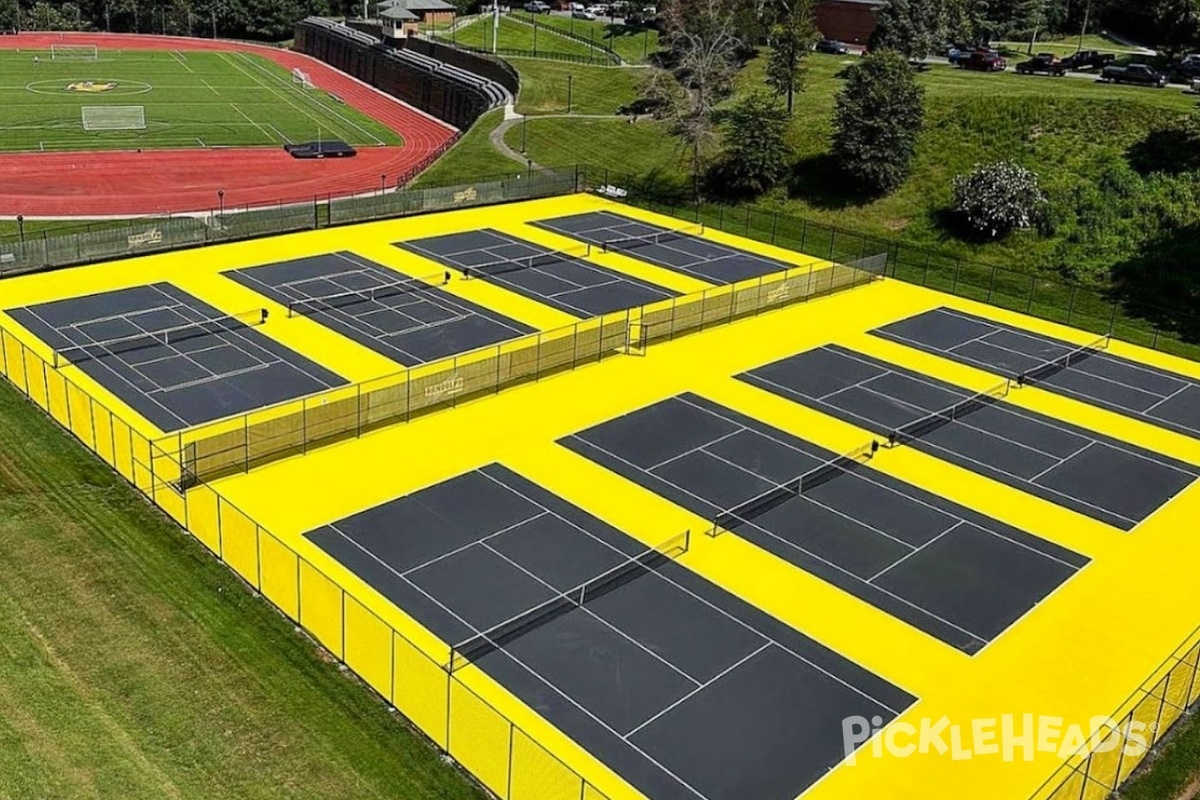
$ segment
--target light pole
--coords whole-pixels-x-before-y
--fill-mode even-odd
[[[386,181],[387,175],[385,173],[380,175],[380,193],[382,194],[386,192]]]
[[[19,214],[17,216],[17,221],[19,228],[19,235],[22,253],[24,254],[25,235],[24,228],[24,220],[23,215]]]
[[[219,189],[217,193],[219,202],[219,213],[222,219],[224,215],[224,203],[225,189]]]

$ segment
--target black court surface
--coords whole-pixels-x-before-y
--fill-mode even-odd
[[[1195,467],[1097,433],[1002,402],[979,404],[971,413],[928,431],[909,443],[913,447],[1121,529],[1130,530],[1194,481],[1200,472]],[[795,355],[737,376],[742,380],[884,436],[894,430],[969,399],[970,391],[845,348],[831,345]]]
[[[893,719],[916,699],[745,603],[666,557],[637,571],[581,604],[539,621],[471,661],[644,794],[658,800],[792,800],[844,758],[842,719],[857,714]],[[648,550],[644,545],[500,465],[492,464],[313,531],[306,536],[446,642],[462,642],[626,564]]]
[[[678,293],[582,260],[588,249],[586,245],[575,251],[554,251],[491,229],[486,229],[394,243],[398,247],[474,277],[480,278],[575,316],[587,318],[636,307],[675,297]]]
[[[538,221],[530,224],[588,243],[712,283],[727,284],[799,267],[735,247],[714,242],[692,234],[688,229],[673,230],[607,211],[598,211]]]
[[[1031,382],[1043,388],[1190,436],[1200,438],[1200,381],[1099,351],[1080,351],[1078,345],[948,308],[938,308],[874,330],[875,335],[980,368],[1010,376],[1049,367]],[[1070,360],[1058,367],[1052,362]]]
[[[260,310],[232,318],[171,284],[160,283],[8,310],[9,315],[59,353],[55,360],[73,364],[166,433],[346,384],[346,380],[260,333],[252,325],[263,318]]]
[[[443,273],[426,280],[414,279],[346,251],[224,272],[226,276],[289,308],[289,314],[307,316],[351,339],[403,365],[414,366],[532,333],[535,329],[438,288],[446,280]]]
[[[977,652],[1086,564],[1088,559],[861,465],[844,471],[719,535],[737,535],[966,653]],[[708,520],[832,460],[835,454],[694,394],[684,394],[619,417],[561,440],[565,446]]]

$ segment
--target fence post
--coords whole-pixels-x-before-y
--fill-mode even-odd
[[[997,270],[997,266],[994,264],[989,278],[989,284],[985,302],[990,303],[993,291],[995,278]]]
[[[952,285],[951,294],[957,294],[957,285],[959,277],[959,272],[961,268],[962,258],[957,259]]]
[[[778,223],[778,216],[779,218],[778,210],[775,210],[772,215],[771,242],[773,246],[776,242],[776,235]]]
[[[1109,327],[1107,332],[1110,336],[1115,328],[1115,321],[1118,310],[1118,302],[1114,301],[1112,305],[1112,310],[1110,318]]]
[[[1032,304],[1036,289],[1036,276],[1031,275],[1030,280],[1030,288],[1026,313],[1029,314],[1032,309]]]
[[[832,261],[834,252],[836,232],[836,228],[830,227],[830,235],[829,252],[827,260]]]
[[[746,216],[745,220],[744,229],[744,235],[748,237],[752,210],[750,206],[747,206]]]
[[[1073,310],[1078,292],[1078,285],[1072,286],[1072,290],[1068,310],[1066,324],[1070,325],[1073,314]]]

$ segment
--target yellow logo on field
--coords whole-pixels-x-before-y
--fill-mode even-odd
[[[109,91],[117,87],[117,83],[112,81],[106,82],[95,82],[90,80],[71,83],[66,87],[67,91],[89,93],[100,93]]]

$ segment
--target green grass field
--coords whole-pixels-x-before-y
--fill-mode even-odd
[[[482,794],[375,696],[345,672],[196,542],[145,502],[139,494],[16,391],[0,379],[0,627],[0,797],[135,800],[326,800],[333,797],[420,800],[480,800]]]
[[[341,139],[356,145],[401,143],[400,137],[381,124],[334,99],[320,88],[306,89],[294,81],[290,72],[268,60],[244,53],[118,51],[101,49],[97,58],[55,59],[49,51],[0,50],[0,151],[23,151],[149,147],[271,146],[320,138]],[[82,123],[84,106],[143,106],[145,130],[86,131]]]

